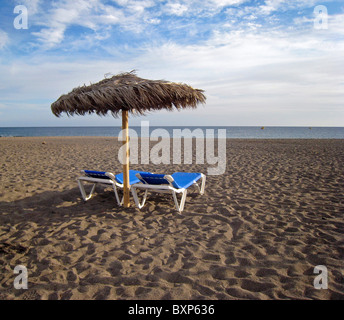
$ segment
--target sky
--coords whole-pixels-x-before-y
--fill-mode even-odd
[[[153,126],[344,126],[344,0],[177,0],[0,0],[0,127],[53,126],[120,126],[122,121],[111,116],[102,117],[96,116],[54,117],[50,107],[53,102],[76,87],[98,82],[108,75],[135,70],[139,77],[185,83],[204,91],[208,102],[196,109],[171,112],[161,111],[149,114],[143,117],[130,117],[130,125],[140,125],[140,121],[148,121]]]

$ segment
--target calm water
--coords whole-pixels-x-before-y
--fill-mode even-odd
[[[213,136],[217,137],[220,129],[225,129],[226,137],[231,138],[264,139],[344,139],[344,127],[262,127],[176,127],[155,127],[151,126],[149,130],[151,136],[168,136],[173,137],[173,129],[189,129],[199,137],[208,137]],[[51,136],[118,136],[121,130],[121,127],[9,127],[5,128],[0,128],[0,137],[26,137]],[[131,127],[130,130],[135,130],[130,133],[131,136],[148,136],[146,132],[141,132],[141,127]]]

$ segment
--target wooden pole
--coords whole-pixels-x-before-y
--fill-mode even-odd
[[[123,146],[125,143],[125,147],[123,149],[123,191],[124,195],[123,206],[129,208],[127,207],[130,207],[129,191],[130,193],[129,176],[129,146],[128,125],[128,111],[124,110],[122,112],[122,120],[123,142]]]

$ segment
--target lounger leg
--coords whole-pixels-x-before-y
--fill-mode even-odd
[[[121,202],[118,195],[117,189],[115,184],[113,184],[113,189],[115,194],[116,200],[118,205],[121,206],[122,204],[123,198]]]
[[[140,210],[144,205],[146,201],[148,192],[148,190],[146,189],[144,194],[142,202],[140,204],[138,197],[137,192],[135,187],[132,187],[131,190],[135,204]]]
[[[180,214],[183,211],[185,203],[187,192],[187,190],[185,190],[182,193],[182,197],[179,205],[178,202],[178,201],[177,197],[176,192],[172,191],[173,197],[177,211],[179,211]]]
[[[120,204],[118,205],[122,206],[124,201],[124,193],[120,201]]]
[[[201,193],[201,189],[198,183],[196,182],[195,181],[193,185],[195,185],[199,193]]]
[[[90,193],[87,197],[83,183],[79,180],[77,180],[81,194],[84,201],[85,201],[89,200],[92,196],[95,190],[96,184],[95,182],[93,185]]]
[[[203,195],[205,190],[206,175],[202,174],[202,178],[201,185],[200,194]]]
[[[181,213],[184,209],[184,207],[185,203],[187,194],[187,190],[186,190],[182,193],[182,197],[180,205],[180,211]]]
[[[176,194],[176,192],[172,191],[173,198],[175,203],[176,208],[180,213],[180,210]]]
[[[204,194],[205,186],[206,177],[203,173],[202,175],[200,184],[199,186],[198,182],[194,182],[194,184],[197,188],[199,193],[202,195]]]

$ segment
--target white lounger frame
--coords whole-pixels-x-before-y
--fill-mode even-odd
[[[174,180],[171,175],[165,175],[164,177],[169,183],[169,185],[155,185],[139,183],[131,185],[131,191],[136,205],[140,210],[144,205],[147,198],[148,191],[152,192],[165,193],[172,193],[176,209],[180,214],[183,211],[186,199],[187,193],[187,189],[183,188],[179,189],[175,188],[172,184]],[[202,195],[204,194],[206,177],[204,174],[201,174],[201,186],[196,182],[192,185],[196,186],[200,194]],[[142,202],[140,204],[138,197],[136,189],[141,189],[145,190]],[[178,204],[177,194],[181,193],[182,195],[180,202]],[[142,179],[139,173],[135,175],[140,179]]]
[[[82,176],[77,179],[77,180],[82,197],[85,202],[90,199],[93,195],[95,188],[97,184],[107,185],[107,186],[111,185],[113,188],[118,205],[121,206],[123,203],[123,196],[121,200],[120,201],[119,196],[117,191],[117,187],[122,188],[123,188],[123,184],[118,183],[115,179],[115,176],[111,173],[106,172],[105,175],[110,178],[109,179],[93,178],[94,177]],[[89,194],[90,195],[87,195],[83,184],[83,181],[93,183],[92,188]],[[80,172],[84,173],[84,170]]]

